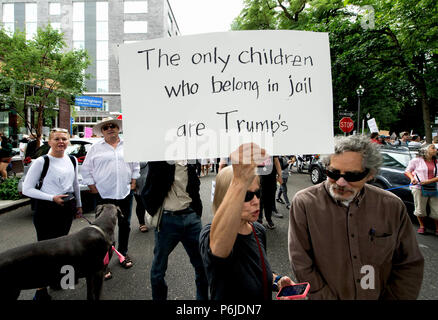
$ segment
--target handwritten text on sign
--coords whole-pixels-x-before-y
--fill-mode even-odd
[[[120,78],[124,119],[125,156],[129,161],[150,160],[168,160],[225,157],[242,143],[253,141],[264,147],[271,154],[328,153],[333,149],[332,97],[328,35],[324,33],[293,31],[239,31],[151,40],[120,46],[119,51]]]

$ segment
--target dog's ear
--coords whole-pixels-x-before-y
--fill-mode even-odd
[[[116,206],[117,210],[117,216],[120,218],[124,218],[124,216],[119,206]]]
[[[97,219],[102,212],[104,207],[103,205],[99,205],[96,207],[95,214],[95,219],[96,217]]]

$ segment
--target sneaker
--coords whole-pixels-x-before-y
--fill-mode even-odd
[[[273,222],[271,221],[272,222],[267,222],[267,228],[270,229],[275,229],[275,226]]]
[[[272,215],[277,218],[283,218],[283,214],[277,212],[273,212]]]
[[[276,201],[282,204],[284,204],[284,202],[281,198],[277,198]]]
[[[286,207],[289,211],[291,207],[291,205],[289,204],[287,204]]]
[[[425,234],[425,228],[424,227],[420,227],[419,229],[418,227],[417,233],[420,234]]]
[[[47,288],[42,288],[44,289],[40,289],[36,290],[35,294],[33,298],[34,301],[50,301],[52,299],[50,295],[48,293]]]

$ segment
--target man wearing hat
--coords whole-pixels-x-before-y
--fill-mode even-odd
[[[90,192],[97,195],[97,204],[112,203],[120,207],[123,217],[119,217],[118,224],[119,228],[118,245],[118,251],[127,258],[120,264],[125,268],[130,268],[133,264],[132,260],[127,256],[131,214],[132,209],[133,193],[136,187],[136,180],[139,176],[140,167],[138,162],[124,162],[123,141],[119,136],[119,133],[122,129],[122,120],[110,118],[105,118],[93,128],[93,133],[99,136],[103,135],[103,139],[93,144],[87,154],[85,160],[82,165],[81,172],[84,184],[88,185]],[[108,271],[105,275],[105,279],[111,278],[111,273]]]

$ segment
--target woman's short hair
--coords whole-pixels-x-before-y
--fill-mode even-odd
[[[52,137],[53,133],[59,132],[61,133],[65,133],[67,134],[69,139],[70,139],[70,135],[67,129],[61,128],[54,128],[50,130],[49,137],[49,141]]]
[[[363,169],[368,168],[372,175],[376,174],[380,168],[383,160],[379,150],[380,147],[376,144],[371,142],[370,139],[365,136],[357,135],[353,135],[349,136],[335,136],[335,150],[334,154],[329,155],[321,159],[326,166],[330,165],[330,159],[332,155],[337,155],[341,154],[345,152],[356,152],[361,153],[363,157],[362,162]]]
[[[216,177],[214,197],[212,207],[212,211],[214,215],[220,206],[227,192],[233,178],[233,168],[231,165],[224,168],[220,171],[219,172]],[[259,179],[257,175],[255,179]]]
[[[421,146],[421,147],[418,151],[417,157],[423,157],[421,158],[426,159],[428,154],[428,150],[431,145],[434,145],[432,144],[428,143],[426,144]],[[433,158],[433,159],[437,159],[436,158],[435,156],[431,158]]]

